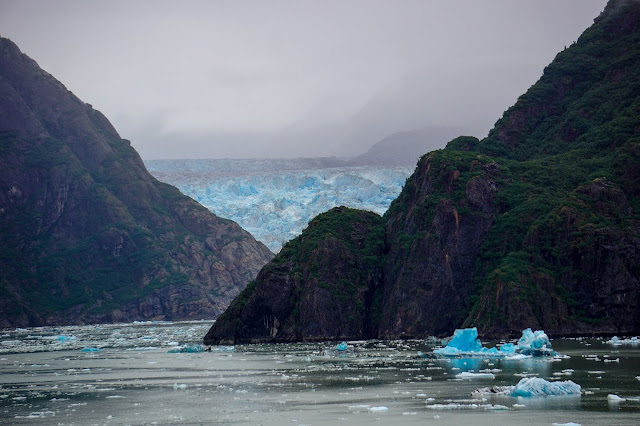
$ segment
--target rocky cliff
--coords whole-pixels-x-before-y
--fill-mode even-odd
[[[279,341],[307,341],[333,339],[374,338],[377,334],[377,327],[381,286],[381,256],[384,250],[384,230],[381,217],[375,214],[339,206],[314,218],[302,235],[287,243],[275,258],[261,271],[256,279],[240,295],[214,325],[205,339],[209,343],[219,343]]]
[[[104,116],[79,99],[25,55],[8,39],[0,38],[0,327],[119,321],[216,317],[271,258],[273,253],[233,222],[215,216],[173,187],[159,182],[147,172],[140,158],[127,140],[122,139]]]
[[[384,217],[384,250],[377,260],[380,284],[372,285],[375,297],[359,299],[369,312],[370,330],[379,338],[414,337],[449,334],[459,326],[476,326],[484,336],[513,335],[528,327],[542,328],[552,335],[573,335],[591,333],[640,333],[640,20],[640,2],[633,0],[611,0],[603,12],[574,44],[556,56],[541,78],[506,112],[484,140],[463,136],[450,141],[446,149],[425,154]],[[240,333],[230,322],[232,318],[250,321],[252,312],[234,304],[236,311],[228,311],[208,333],[205,342],[252,340],[252,332]],[[260,273],[250,292],[241,293],[248,307],[272,275],[273,262]],[[330,288],[351,278],[339,271],[332,281],[323,281]],[[309,322],[327,313],[320,305],[302,320]],[[283,335],[277,329],[270,338],[298,341],[306,336]],[[306,269],[309,259],[300,255],[290,268]],[[338,323],[324,337],[334,338]],[[344,256],[339,252],[330,252],[328,258]],[[276,317],[280,323],[288,321],[287,315]]]

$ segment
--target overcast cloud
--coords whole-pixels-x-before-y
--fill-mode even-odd
[[[145,159],[171,158],[282,157],[359,154],[390,133],[433,125],[459,126],[482,138],[500,116],[539,76],[558,51],[571,44],[604,8],[607,0],[454,0],[182,1],[0,0],[0,35],[12,39],[20,48],[83,100],[103,112]]]

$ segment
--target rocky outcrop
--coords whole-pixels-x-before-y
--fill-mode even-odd
[[[549,335],[640,334],[640,143],[640,1],[611,0],[596,22],[569,48],[559,54],[536,84],[505,113],[485,140],[459,136],[444,149],[424,155],[383,219],[385,247],[377,258],[376,280],[360,298],[371,327],[354,337],[403,338],[451,334],[456,327],[476,326],[482,336],[518,335],[523,328],[543,328]],[[265,293],[273,306],[286,302],[275,292],[263,293],[279,273],[290,277],[289,271],[307,270],[314,257],[304,256],[300,246],[292,243],[285,271],[273,262],[262,271],[251,288],[216,322],[205,342],[251,341],[255,335],[261,339],[306,340],[307,334],[258,333],[242,325],[254,321],[256,295]],[[352,277],[339,267],[323,277],[322,287],[335,291]],[[354,255],[352,251],[327,244],[324,256],[335,264]],[[330,305],[315,305],[315,309],[297,317],[299,322],[331,315]],[[306,275],[293,286],[314,293],[321,285]],[[347,322],[342,318],[323,338],[338,338],[334,331]]]
[[[0,326],[17,326],[138,320],[216,317],[272,256],[269,250],[234,223],[217,217],[173,187],[159,182],[147,172],[140,158],[127,140],[122,139],[104,116],[79,99],[25,55],[8,39],[0,38],[0,295]]]
[[[260,272],[258,276],[238,297],[214,325],[203,340],[208,344],[225,344],[245,342],[286,341],[308,341],[332,339],[372,338],[377,335],[376,324],[378,320],[381,284],[381,269],[380,258],[384,249],[384,231],[381,217],[373,213],[338,207],[316,217],[299,237],[289,242],[273,260]]]

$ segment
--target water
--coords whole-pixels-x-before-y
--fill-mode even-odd
[[[335,343],[311,344],[246,345],[231,347],[214,347],[212,352],[172,353],[168,351],[200,343],[211,322],[144,323],[74,327],[49,327],[0,331],[0,424],[363,424],[378,421],[382,424],[546,424],[575,422],[581,424],[638,424],[640,415],[640,346],[632,344],[613,346],[600,339],[554,339],[551,343],[566,358],[513,360],[489,359],[432,360],[417,357],[418,351],[429,352],[436,346],[424,341],[373,341],[352,343],[350,352],[339,355],[321,351],[335,347]],[[486,386],[515,385],[523,376],[536,376],[551,380],[572,380],[582,386],[582,394],[570,397],[515,398],[504,396],[473,398],[472,391]],[[456,379],[456,374],[464,372],[492,372],[496,378]],[[618,403],[608,403],[608,394],[616,394],[628,400]]]

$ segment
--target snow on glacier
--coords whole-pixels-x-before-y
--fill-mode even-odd
[[[248,231],[258,240],[264,242],[273,252],[278,252],[283,244],[301,233],[313,217],[334,207],[342,205],[383,214],[398,195],[414,167],[391,167],[373,166],[351,167],[336,165],[336,161],[317,159],[294,159],[290,160],[153,160],[145,162],[146,167],[157,179],[175,186],[183,193],[194,199],[220,217],[231,219]]]

